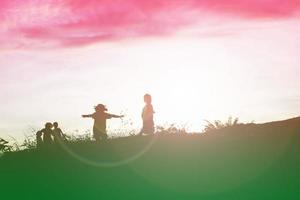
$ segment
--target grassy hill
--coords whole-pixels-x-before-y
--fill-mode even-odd
[[[266,199],[300,199],[299,187],[300,183],[300,118],[295,118],[290,120],[260,124],[238,125],[200,135],[182,134],[161,134],[153,136],[134,136],[115,139],[99,144],[88,142],[69,143],[63,146],[42,151],[32,150],[8,153],[0,158],[0,199],[173,199],[241,199],[245,200]]]

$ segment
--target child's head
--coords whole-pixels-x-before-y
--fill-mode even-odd
[[[54,122],[53,125],[54,128],[57,128],[58,127],[58,123],[56,122]]]
[[[145,94],[144,97],[144,102],[147,104],[151,104],[152,100],[152,98],[150,94]]]
[[[48,122],[45,124],[45,128],[47,129],[51,129],[53,127],[52,123]]]
[[[99,105],[95,106],[95,111],[98,112],[102,112],[107,111],[107,110],[106,106],[102,104],[97,104]]]
[[[36,135],[37,137],[41,137],[42,136],[42,132],[41,131],[37,131]]]

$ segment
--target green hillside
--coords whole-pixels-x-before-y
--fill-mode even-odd
[[[128,199],[186,199],[240,199],[244,200],[267,199],[300,199],[299,187],[300,183],[300,118],[258,125],[257,124],[239,125],[203,134],[161,134],[153,136],[132,136],[124,138],[112,139],[100,144],[88,142],[80,142],[67,144],[61,147],[39,151],[35,150],[26,150],[19,152],[8,153],[0,158],[0,199]]]

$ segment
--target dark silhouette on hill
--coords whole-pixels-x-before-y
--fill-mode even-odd
[[[43,135],[42,131],[37,131],[36,136],[36,146],[39,150],[42,146],[43,144],[42,134]]]
[[[144,107],[142,113],[143,126],[140,132],[140,134],[144,134],[142,133],[149,134],[153,134],[155,130],[154,125],[153,114],[155,113],[152,104],[152,98],[150,94],[145,94],[144,97],[144,101],[146,105]]]
[[[51,145],[53,142],[53,129],[52,131],[53,124],[49,122],[48,121],[45,125],[45,128],[40,131],[43,133],[43,144],[47,146],[47,145]]]
[[[82,116],[82,117],[87,118],[87,117],[92,118],[94,119],[93,132],[93,136],[96,141],[104,140],[107,139],[106,125],[106,121],[107,119],[116,118],[121,118],[125,116],[121,115],[118,115],[106,113],[107,109],[103,104],[97,104],[99,105],[95,106],[95,111],[93,114],[83,115]]]
[[[58,122],[54,122],[53,125],[53,130],[54,142],[57,143],[62,142],[63,140],[63,135],[64,135],[62,131],[58,126]]]

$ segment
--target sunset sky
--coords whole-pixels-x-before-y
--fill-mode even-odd
[[[225,120],[228,116],[239,117],[242,122],[264,122],[300,116],[300,0],[130,0],[0,0],[0,137],[6,138],[10,135],[19,139],[29,131],[29,126],[42,128],[45,122],[58,121],[65,131],[92,129],[92,120],[80,118],[81,114],[93,113],[93,106],[99,103],[107,104],[109,112],[117,114],[122,113],[126,115],[123,121],[116,119],[109,121],[110,129],[123,128],[140,128],[141,124],[140,114],[143,106],[143,93],[152,93],[156,124],[174,123],[187,126],[190,131],[201,131],[205,120]],[[134,124],[126,124],[130,120]]]

